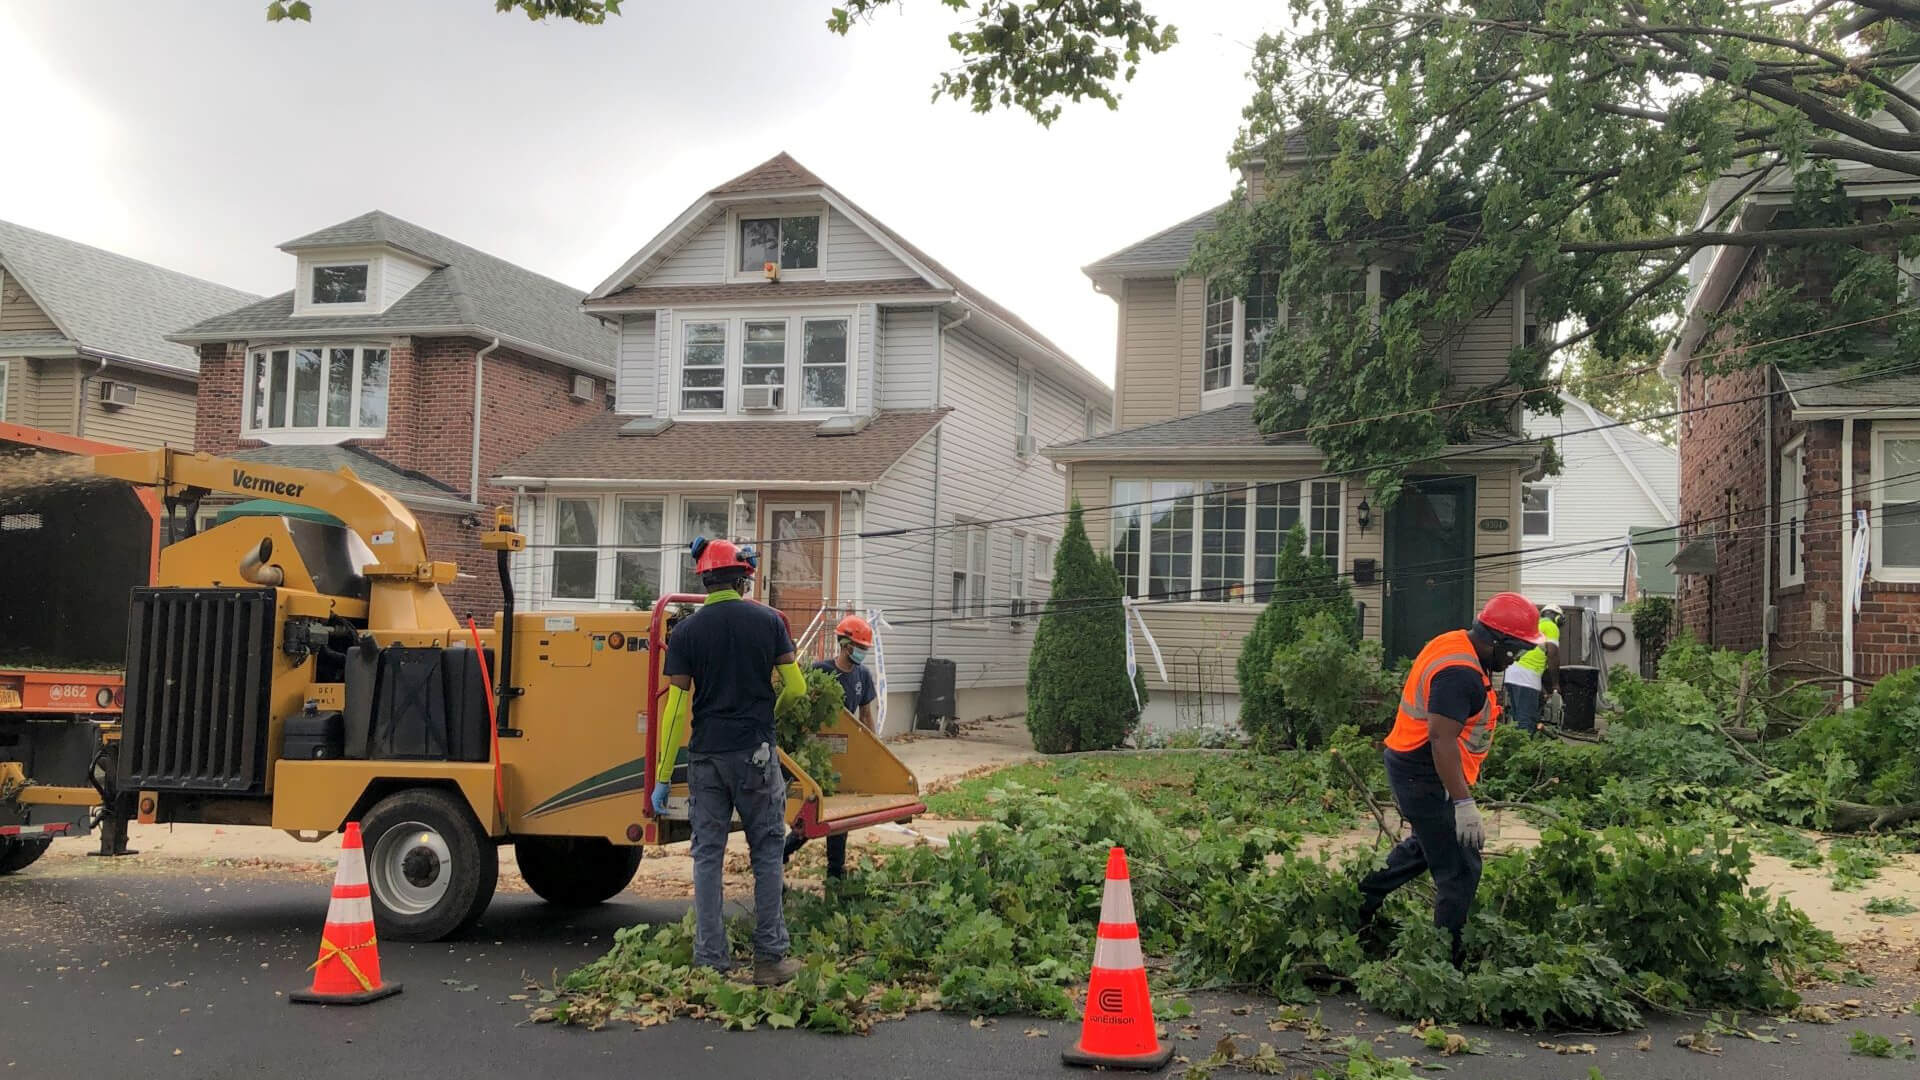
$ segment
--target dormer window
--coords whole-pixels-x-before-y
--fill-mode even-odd
[[[312,271],[310,298],[313,305],[364,304],[369,300],[370,263],[366,262],[314,265]]]
[[[773,263],[782,270],[815,270],[819,268],[821,228],[821,216],[811,215],[788,217],[742,217],[739,222],[739,273],[750,274],[763,271],[766,264]]]

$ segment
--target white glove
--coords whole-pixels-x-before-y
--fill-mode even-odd
[[[1470,797],[1463,800],[1456,800],[1453,805],[1456,836],[1462,847],[1477,852],[1483,849],[1485,842],[1485,829],[1482,817],[1474,800]]]
[[[1556,727],[1560,726],[1564,717],[1564,702],[1559,692],[1557,691],[1548,697],[1544,709],[1543,722]]]

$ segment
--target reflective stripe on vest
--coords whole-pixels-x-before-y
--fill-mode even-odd
[[[1485,682],[1485,673],[1465,631],[1452,631],[1431,641],[1418,657],[1404,684],[1394,727],[1386,741],[1387,746],[1402,752],[1414,750],[1428,743],[1427,725],[1439,715],[1430,710],[1432,680],[1443,670],[1456,666],[1469,668]],[[1459,740],[1467,779],[1470,784],[1477,778],[1479,762],[1490,747],[1497,710],[1496,700],[1489,686],[1485,705],[1463,727]]]

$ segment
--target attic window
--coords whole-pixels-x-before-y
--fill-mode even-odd
[[[359,304],[367,302],[370,265],[365,262],[348,264],[319,265],[312,268],[311,303],[315,305],[338,304]]]
[[[790,217],[741,218],[739,224],[739,274],[757,273],[768,263],[775,263],[781,270],[813,270],[819,267],[821,220],[819,214]]]

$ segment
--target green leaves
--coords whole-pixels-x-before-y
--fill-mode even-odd
[[[534,22],[552,18],[594,25],[602,24],[608,16],[618,16],[623,0],[494,0],[495,12],[504,13],[519,10]],[[291,20],[311,22],[312,16],[309,0],[273,0],[266,7],[266,16],[270,23]]]
[[[833,767],[831,748],[816,737],[844,707],[844,690],[834,673],[809,667],[803,671],[807,686],[807,694],[776,711],[776,739],[781,748],[811,777],[820,784],[824,794],[832,794],[837,791],[839,775]]]
[[[1128,628],[1120,597],[1126,594],[1112,562],[1096,553],[1086,533],[1081,505],[1075,500],[1054,561],[1051,596],[1036,629],[1029,661],[1027,723],[1036,748],[1045,754],[1110,749],[1120,745],[1137,725],[1140,709],[1134,697],[1146,701],[1144,673],[1137,674],[1132,688],[1124,665]]]

